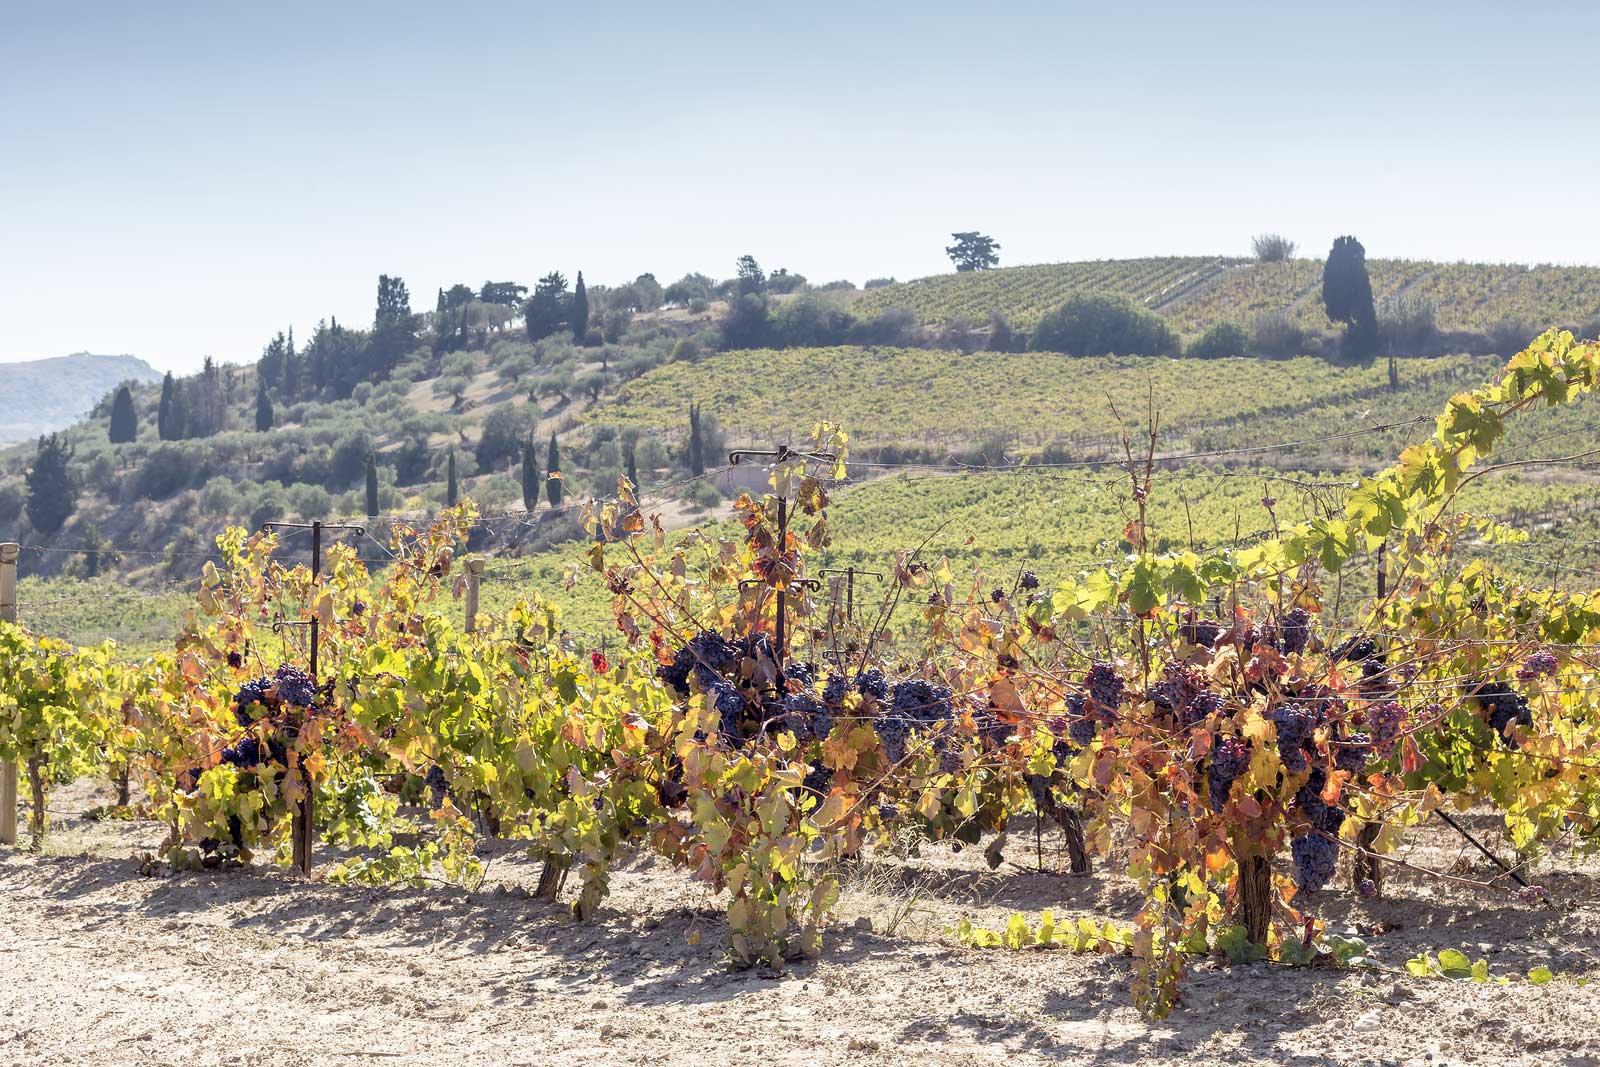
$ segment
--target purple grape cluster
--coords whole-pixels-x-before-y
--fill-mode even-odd
[[[965,762],[961,751],[946,738],[941,738],[938,747],[939,768],[941,773],[948,774],[958,774],[964,769]]]
[[[1337,769],[1348,772],[1356,778],[1364,775],[1372,753],[1372,746],[1369,736],[1365,733],[1357,732],[1349,735],[1338,745],[1335,754],[1335,765]]]
[[[914,724],[913,721],[900,714],[891,712],[879,716],[872,723],[877,733],[884,752],[890,763],[899,764],[906,758],[910,734]]]
[[[1151,687],[1147,696],[1158,709],[1174,717],[1183,728],[1191,728],[1222,707],[1223,701],[1221,696],[1208,690],[1204,676],[1184,666],[1173,664],[1166,667],[1163,680]]]
[[[1312,824],[1316,829],[1328,834],[1336,834],[1345,822],[1346,814],[1341,807],[1327,804],[1322,798],[1321,794],[1327,783],[1325,771],[1316,767],[1295,795],[1295,806]]]
[[[1560,666],[1556,655],[1547,651],[1541,651],[1532,654],[1526,659],[1517,672],[1518,681],[1526,684],[1542,677],[1554,676]]]
[[[831,791],[834,779],[834,772],[821,763],[813,763],[810,768],[802,784],[805,789],[824,796]]]
[[[283,703],[297,707],[311,709],[317,707],[319,692],[315,682],[309,674],[290,665],[281,665],[275,673],[273,681],[278,697]]]
[[[1226,630],[1220,623],[1210,620],[1198,618],[1191,611],[1179,626],[1178,632],[1181,639],[1191,644],[1211,649]]]
[[[706,690],[707,699],[719,714],[719,732],[725,742],[737,746],[744,742],[743,724],[746,708],[745,698],[738,688],[726,681],[716,680]]]
[[[1470,693],[1483,705],[1487,712],[1490,727],[1497,735],[1510,742],[1508,731],[1513,723],[1525,726],[1532,726],[1532,711],[1526,699],[1501,682],[1487,682],[1480,685]]]
[[[1281,649],[1284,653],[1295,654],[1304,652],[1311,638],[1311,613],[1304,608],[1295,607],[1283,615],[1279,622],[1279,628]]]
[[[1093,664],[1085,676],[1084,685],[1097,713],[1107,722],[1115,722],[1117,713],[1125,694],[1125,685],[1110,663],[1098,662]]]
[[[801,740],[824,739],[831,732],[833,721],[832,710],[810,691],[788,694],[781,705],[781,718],[785,728]]]
[[[952,693],[948,687],[934,685],[921,679],[911,679],[894,684],[891,705],[894,712],[914,722],[926,725],[948,720],[953,716]]]
[[[1291,850],[1293,862],[1292,878],[1296,885],[1308,891],[1320,890],[1331,880],[1337,867],[1338,849],[1336,842],[1317,834],[1306,834],[1292,839]]]
[[[1212,751],[1208,769],[1209,801],[1213,810],[1220,812],[1227,802],[1232,784],[1248,767],[1250,756],[1247,744],[1237,737],[1226,737],[1219,740]]]
[[[1277,730],[1277,743],[1281,760],[1285,769],[1293,773],[1303,772],[1307,767],[1306,751],[1311,742],[1316,723],[1313,712],[1306,706],[1296,701],[1279,705],[1272,709],[1272,718]]]
[[[887,698],[889,690],[889,684],[882,671],[876,667],[871,667],[857,676],[855,687],[860,694],[881,702]]]
[[[692,674],[704,689],[731,672],[740,657],[740,649],[714,631],[702,631],[677,650],[672,664],[658,666],[656,675],[682,697],[690,694],[689,680]]]
[[[270,678],[259,678],[243,684],[234,697],[234,717],[240,726],[248,727],[258,718],[264,717],[270,713],[268,692],[274,687]]]
[[[1025,591],[1032,591],[1040,588],[1040,580],[1033,570],[1023,570],[1019,577],[1018,584],[1021,589]]]
[[[1347,639],[1335,647],[1329,655],[1334,662],[1356,662],[1376,659],[1380,661],[1384,658],[1376,640],[1370,636],[1358,634]]]
[[[1405,707],[1396,701],[1385,701],[1372,706],[1368,711],[1367,722],[1376,751],[1385,758],[1392,753],[1395,744],[1404,728],[1407,716]]]

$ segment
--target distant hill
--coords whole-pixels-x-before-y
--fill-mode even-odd
[[[142,382],[155,381],[162,376],[143,360],[132,356],[77,353],[68,356],[18,363],[0,364],[0,444],[21,441],[71,426],[91,411],[95,404],[120,383],[130,379]]]

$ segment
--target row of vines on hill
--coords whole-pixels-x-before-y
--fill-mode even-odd
[[[1600,842],[1596,647],[1600,645],[1600,597],[1524,588],[1456,547],[1521,535],[1454,507],[1518,412],[1592,392],[1600,375],[1600,348],[1553,332],[1510,361],[1498,381],[1450,400],[1431,437],[1349,492],[1340,509],[1224,550],[1157,553],[1148,523],[1155,464],[1130,447],[1126,469],[1129,559],[1047,588],[1030,571],[973,583],[911,546],[889,560],[893,590],[876,615],[842,620],[825,610],[807,559],[829,542],[828,489],[844,475],[844,435],[821,426],[811,452],[780,455],[767,494],[735,502],[742,538],[693,534],[672,544],[623,483],[617,501],[589,508],[589,565],[605,579],[628,650],[613,661],[564,648],[555,610],[533,599],[466,633],[437,609],[473,515],[464,504],[425,529],[395,528],[391,566],[374,578],[351,550],[333,548],[325,576],[277,562],[273,536],[232,530],[218,540],[225,564],[204,569],[197,608],[170,655],[121,664],[109,648],[75,650],[11,626],[0,630],[0,757],[25,763],[36,794],[80,774],[133,775],[170,828],[164,859],[181,867],[289,857],[292,814],[310,792],[315,831],[350,854],[329,876],[367,881],[482,880],[477,835],[523,840],[545,867],[539,892],[588,916],[605,897],[609,869],[624,850],[652,849],[726,897],[733,958],[771,963],[818,950],[838,893],[838,865],[891,833],[973,845],[1028,810],[1054,817],[1068,832],[1078,869],[1119,847],[1145,901],[1127,938],[1140,1010],[1160,1016],[1181,993],[1185,958],[1238,933],[1259,951],[1297,962],[1318,952],[1314,903],[1345,851],[1371,885],[1405,829],[1441,807],[1496,805],[1520,849],[1563,834]],[[1387,545],[1389,584],[1348,622],[1323,610],[1326,577]],[[313,618],[322,633],[321,675],[305,675],[297,643]],[[890,617],[902,628],[891,647],[882,638]]]

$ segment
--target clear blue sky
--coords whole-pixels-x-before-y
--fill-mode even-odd
[[[253,359],[270,333],[292,324],[303,335],[321,316],[367,324],[380,271],[405,276],[420,311],[441,284],[533,279],[555,267],[600,284],[652,270],[664,283],[691,269],[727,277],[741,252],[820,280],[940,273],[949,231],[976,228],[996,236],[1006,264],[1165,253],[1244,253],[1252,232],[1279,230],[1320,256],[1337,233],[1356,232],[1372,256],[1600,263],[1600,83],[1591,76],[1600,5],[1521,3],[1344,4],[756,4],[85,3],[7,0],[0,13],[0,361],[89,351],[140,354],[160,367],[193,368],[207,352],[229,362]]]

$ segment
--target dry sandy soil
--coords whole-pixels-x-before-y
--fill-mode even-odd
[[[1459,983],[1395,973],[1415,952],[1459,948],[1507,976],[1543,963],[1565,973],[1591,973],[1600,948],[1600,900],[1591,869],[1565,856],[1546,861],[1536,873],[1557,903],[1533,907],[1501,894],[1395,873],[1387,899],[1363,902],[1342,889],[1319,893],[1314,909],[1335,928],[1386,926],[1371,942],[1391,971],[1338,972],[1199,961],[1190,972],[1181,1007],[1163,1023],[1145,1024],[1128,1005],[1126,959],[959,947],[947,931],[961,916],[997,928],[1012,911],[1126,918],[1136,905],[1125,878],[1110,870],[1082,880],[1038,871],[1032,832],[1013,836],[995,873],[974,853],[927,849],[919,859],[874,861],[848,889],[824,956],[778,974],[725,967],[719,901],[646,856],[618,871],[611,898],[594,921],[576,925],[558,908],[527,896],[536,871],[511,850],[494,858],[486,891],[369,889],[305,881],[278,871],[142,874],[133,856],[161,838],[153,823],[89,823],[77,815],[101,798],[83,784],[57,794],[53,840],[42,855],[0,853],[0,1064],[524,1064],[605,1065],[1062,1064],[1600,1064],[1600,987],[1566,977],[1544,986]],[[1489,873],[1455,837],[1426,829],[1410,845],[1409,860],[1482,878]]]

